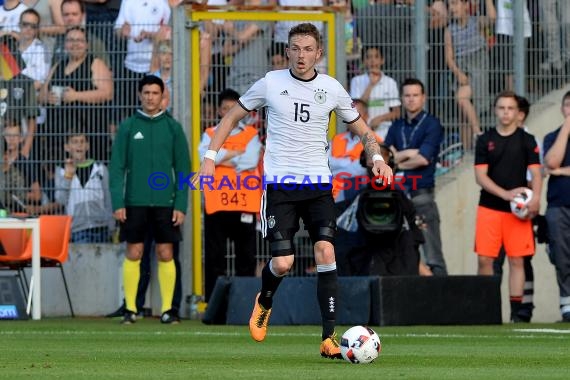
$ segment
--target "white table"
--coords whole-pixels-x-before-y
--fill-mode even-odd
[[[32,292],[32,319],[37,320],[41,320],[41,265],[40,242],[40,224],[38,218],[17,218],[7,217],[5,218],[0,218],[0,229],[30,229],[32,232],[32,284],[33,288],[29,290]]]

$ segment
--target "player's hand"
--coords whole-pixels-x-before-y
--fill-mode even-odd
[[[527,217],[529,219],[535,218],[534,217],[539,214],[540,206],[540,197],[538,196],[533,196],[527,205],[528,214]]]
[[[115,210],[113,214],[114,218],[121,223],[124,223],[126,220],[126,209],[124,208],[120,208],[116,210]]]
[[[203,183],[213,182],[213,177],[215,172],[215,164],[213,160],[206,158],[204,158],[201,165],[200,170],[194,176],[191,181],[193,186],[199,190],[203,190]],[[211,178],[212,180],[208,180]]]
[[[177,210],[173,210],[173,214],[172,218],[173,226],[179,226],[183,223],[185,216],[186,215],[182,212]]]
[[[374,160],[374,165],[372,168],[372,172],[384,182],[384,180],[388,184],[392,183],[393,175],[392,169],[390,167],[386,162],[378,160],[376,160],[375,162]]]
[[[524,187],[518,187],[507,191],[504,198],[503,199],[510,202],[511,201],[513,201],[516,196],[524,192],[526,188]]]

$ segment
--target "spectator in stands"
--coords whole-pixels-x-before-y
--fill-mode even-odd
[[[495,20],[495,9],[492,0],[486,0],[487,16],[470,16],[470,0],[450,0],[449,5],[452,21],[445,32],[445,57],[447,65],[455,77],[455,97],[462,115],[466,119],[469,130],[465,131],[462,127],[462,141],[464,149],[471,149],[474,138],[481,134],[480,118],[478,113],[486,110],[486,105],[488,94],[488,77],[489,65],[486,39],[483,34],[483,28]]]
[[[289,67],[289,63],[288,58],[286,52],[286,45],[278,43],[273,43],[270,51],[269,62],[271,66],[271,70],[277,70],[286,69]]]
[[[516,94],[507,90],[497,96],[495,102],[495,112],[497,119],[497,126],[483,134],[477,141],[475,156],[475,179],[482,189],[477,214],[475,238],[475,251],[478,256],[478,275],[493,275],[493,263],[503,245],[509,262],[509,286],[511,309],[510,321],[521,322],[519,314],[522,304],[525,278],[523,257],[534,254],[535,248],[531,219],[539,213],[542,181],[538,148],[534,137],[519,127],[519,113]],[[529,219],[521,220],[511,212],[509,202],[527,186],[527,169],[532,173],[531,187],[534,195],[528,204]]]
[[[110,114],[106,112],[104,107],[113,99],[113,82],[111,70],[102,60],[93,56],[88,53],[87,31],[80,27],[72,27],[65,33],[65,45],[68,55],[67,59],[56,64],[52,67],[48,79],[42,87],[40,93],[40,99],[46,106],[47,110],[46,133],[50,134],[45,148],[44,157],[54,159],[59,162],[63,160],[61,148],[64,144],[65,132],[61,126],[72,121],[83,128],[89,137],[93,151],[93,158],[99,161],[108,161]]]
[[[266,73],[269,67],[267,56],[271,41],[271,29],[272,25],[270,22],[248,21],[226,21],[224,24],[224,31],[226,38],[223,47],[223,54],[227,57],[231,57],[231,64],[226,85],[241,94],[245,93],[249,87]],[[232,0],[232,5],[248,5],[253,6],[263,4],[264,0]]]
[[[163,99],[162,109],[172,113],[172,82],[171,77],[172,73],[172,49],[169,42],[163,41],[156,46],[153,52],[153,59],[151,66],[151,74],[161,78],[165,85],[165,93]],[[158,58],[154,60],[154,55]]]
[[[570,8],[567,1],[555,0],[540,0],[541,9],[541,23],[545,33],[547,59],[539,65],[541,70],[548,73],[559,72],[570,64]]]
[[[34,215],[58,213],[62,210],[61,205],[51,200],[47,192],[43,191],[39,178],[40,165],[31,160],[30,157],[22,153],[22,143],[24,139],[19,121],[17,121],[13,113],[7,113],[3,118],[0,124],[5,124],[3,131],[5,144],[4,153],[4,167],[8,180],[6,184],[7,191],[13,191],[8,202],[12,206],[12,211],[24,213],[30,215]],[[12,187],[21,185],[21,187]]]
[[[513,73],[513,45],[514,25],[513,0],[497,0],[497,7],[496,5],[497,16],[495,26],[495,33],[497,36],[497,42],[494,49],[494,64],[496,72],[494,77],[498,79],[494,81],[497,88],[507,90],[514,90]],[[524,31],[523,29],[524,36],[527,41],[532,37],[532,30],[529,12],[525,1],[524,4],[524,11],[523,15]]]
[[[87,16],[86,22],[90,25],[96,25],[101,28],[114,23],[118,16],[122,1],[123,0],[81,0],[85,5]],[[108,41],[108,38],[111,38],[111,35],[104,35],[103,38]]]
[[[99,39],[105,42],[106,47],[108,48],[110,61],[106,62],[115,74],[121,72],[125,55],[126,45],[125,41],[117,36],[114,32],[114,24],[118,17],[122,0],[80,0],[84,3],[86,18],[86,24],[90,32]]]
[[[402,103],[405,112],[404,116],[393,123],[389,130],[384,143],[393,151],[398,173],[404,180],[405,191],[410,197],[418,215],[425,221],[426,226],[423,230],[425,242],[422,246],[425,264],[430,268],[434,275],[447,275],[447,270],[441,244],[439,211],[435,199],[435,169],[441,142],[443,138],[443,129],[438,119],[424,110],[426,99],[424,84],[419,80],[412,77],[404,81],[401,86]]]
[[[0,187],[0,201],[7,209],[9,213],[21,212],[26,213],[26,197],[27,193],[30,189],[26,187],[26,181],[24,175],[14,163],[17,158],[18,160],[21,138],[19,120],[8,113],[2,121],[3,129],[3,142],[5,149],[2,159],[2,173]]]
[[[560,299],[560,310],[563,322],[570,322],[570,236],[568,232],[570,225],[570,178],[570,92],[566,92],[563,97],[561,110],[564,117],[564,123],[558,128],[544,137],[544,159],[546,168],[550,176],[548,181],[546,218],[548,226],[550,246],[549,254],[551,262],[555,265]]]
[[[65,31],[61,8],[62,0],[23,0],[21,1],[30,8],[35,10],[39,14],[40,24],[39,32],[42,40],[46,45],[50,53],[53,52],[55,41],[55,36],[63,34]]]
[[[34,80],[34,87],[39,90],[42,84],[46,80],[50,68],[51,54],[45,43],[39,39],[39,28],[41,20],[39,15],[36,10],[30,8],[21,13],[20,20],[20,28],[18,44],[19,51],[25,64],[25,68],[22,71],[23,74]]]
[[[26,5],[19,0],[5,0],[4,5],[0,9],[0,37],[7,35],[11,36],[17,39],[20,29],[19,25],[21,13],[28,8]]]
[[[115,225],[113,218],[109,188],[109,176],[107,167],[102,163],[90,158],[89,151],[90,146],[88,135],[79,129],[74,129],[68,132],[64,149],[67,155],[63,167],[56,168],[55,181],[55,198],[58,203],[64,205],[66,214],[73,216],[71,241],[75,243],[106,243],[110,241],[110,237]]]
[[[88,28],[86,25],[86,18],[85,7],[81,0],[63,0],[61,4],[61,9],[64,26],[66,30],[72,27],[81,27],[86,28],[88,40],[88,50],[93,56],[102,60],[110,67],[110,60],[105,43],[90,31],[94,27]],[[53,53],[53,64],[57,63],[67,57],[67,54],[65,50],[65,34],[57,35]]]
[[[166,33],[171,14],[171,10],[167,0],[147,0],[143,2],[136,0],[123,0],[115,24],[115,29],[118,36],[127,41],[126,54],[122,68],[115,75],[116,82],[115,93],[115,99],[119,109],[118,120],[121,120],[136,109],[138,102],[136,96],[136,87],[139,80],[150,71],[153,46],[153,40]]]
[[[226,88],[226,78],[229,72],[229,68],[222,51],[224,40],[224,31],[223,33],[224,20],[218,19],[206,20],[201,24],[201,34],[204,44],[208,42],[210,54],[210,66],[207,71],[208,75],[206,82],[206,91],[208,96],[216,96],[221,91]],[[228,5],[228,0],[205,0],[208,6],[223,6]]]
[[[205,96],[207,89],[212,62],[212,38],[210,34],[202,30],[200,33],[200,45],[199,45],[201,54],[200,55],[200,92],[201,96]]]
[[[383,69],[391,75],[398,83],[402,83],[404,79],[414,76],[415,72],[414,49],[412,42],[414,20],[413,9],[409,1],[403,2],[377,0],[357,10],[355,15],[357,36],[361,39],[363,48],[367,46],[377,46],[382,50],[385,60]]]
[[[360,74],[359,66],[361,59],[361,53],[362,43],[356,34],[355,25],[355,21],[352,10],[354,5],[351,0],[328,0],[326,5],[333,7],[338,12],[342,11],[344,14],[344,33],[343,38],[346,57],[346,63],[347,81],[350,81],[355,75]]]
[[[384,63],[384,58],[381,49],[377,46],[367,45],[362,50],[362,58],[367,72],[357,76],[352,79],[350,83],[350,94],[352,98],[360,99],[367,103],[367,109],[369,118],[368,124],[383,141],[393,120],[399,118],[400,114],[400,102],[397,82],[381,70]]]
[[[205,131],[209,127],[217,123],[216,106],[214,98],[212,95],[208,94],[208,95],[202,98],[201,109],[201,122],[202,130]]]
[[[233,190],[228,188],[221,190],[204,191],[205,204],[204,211],[205,255],[205,300],[209,300],[218,277],[229,275],[226,260],[228,239],[234,243],[235,251],[235,275],[240,276],[254,276],[256,265],[256,216],[259,212],[261,201],[261,182],[250,183],[247,187],[241,186],[241,190]],[[213,183],[218,184],[229,181],[233,184],[239,183],[241,178],[252,176],[260,177],[258,166],[262,147],[255,126],[247,125],[245,119],[238,123],[218,153],[216,160],[216,170]],[[218,101],[218,114],[222,119],[238,101],[240,96],[237,92],[231,89],[226,89],[219,94]],[[205,130],[200,141],[199,150],[200,156],[204,156],[217,128],[212,127]]]
[[[21,73],[24,64],[19,54],[9,54],[2,59],[9,59],[12,63],[10,73],[3,70],[0,76],[0,116],[4,116],[7,113],[13,113],[15,119],[21,121],[22,125],[22,133],[24,137],[24,142],[22,148],[22,152],[26,157],[31,155],[34,144],[34,137],[36,133],[37,119],[39,115],[39,109],[37,105],[37,98],[33,80]],[[9,36],[4,36],[1,43],[10,51],[17,51],[17,43],[13,37]]]
[[[448,14],[447,7],[444,1],[439,0],[432,1],[428,8],[429,16],[429,24],[427,32],[427,41],[428,45],[427,58],[427,91],[430,95],[428,102],[428,109],[432,114],[443,115],[443,112],[446,108],[446,102],[449,95],[448,75],[445,60],[445,45],[444,38],[448,20]]]

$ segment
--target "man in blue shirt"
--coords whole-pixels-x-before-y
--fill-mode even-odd
[[[546,135],[543,142],[544,154],[544,162],[549,175],[547,194],[547,202],[546,219],[548,224],[551,260],[556,268],[557,280],[559,288],[561,316],[564,322],[570,322],[570,235],[567,231],[570,227],[570,180],[570,91],[563,96],[561,109],[565,119],[563,124],[556,130]]]
[[[424,85],[420,80],[413,78],[407,78],[401,85],[402,104],[405,111],[404,117],[395,121],[390,128],[385,140],[385,144],[390,147],[394,154],[394,159],[397,166],[396,181],[403,184],[406,192],[415,206],[417,215],[421,216],[426,223],[426,227],[423,231],[425,240],[423,251],[426,263],[434,275],[448,275],[443,255],[440,232],[440,217],[434,194],[436,164],[440,147],[443,137],[443,129],[438,119],[424,110],[426,99]]]

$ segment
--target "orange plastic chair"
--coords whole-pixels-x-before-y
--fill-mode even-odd
[[[68,215],[39,215],[40,231],[41,267],[59,267],[60,269],[72,317],[75,316],[62,263],[67,261],[69,254],[69,245],[71,234],[71,229],[72,217]]]
[[[0,270],[8,270],[17,271],[17,276],[25,296],[28,291],[28,287],[24,271],[24,268],[28,266],[31,260],[32,252],[32,248],[31,239],[27,230],[23,229],[0,229],[0,242],[1,246],[0,259]]]

